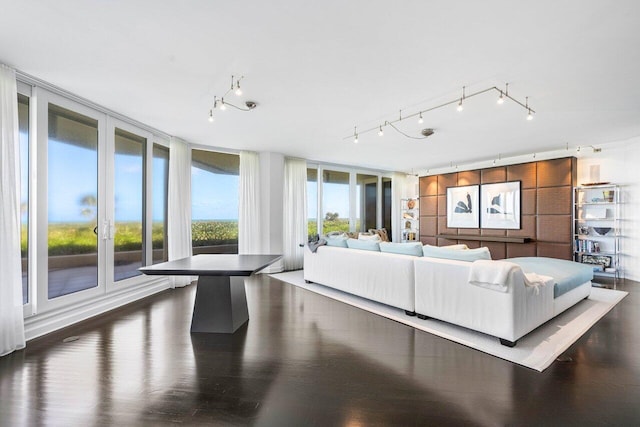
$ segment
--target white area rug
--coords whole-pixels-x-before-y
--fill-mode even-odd
[[[392,307],[314,283],[305,283],[302,270],[269,275],[272,277],[299,287],[371,312],[464,345],[541,372],[551,365],[553,361],[628,294],[627,292],[600,288],[592,288],[590,297],[571,308],[520,339],[515,347],[511,348],[501,345],[497,338],[481,333],[433,319],[423,320],[405,315],[404,310]]]

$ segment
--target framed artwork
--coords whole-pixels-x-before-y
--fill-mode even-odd
[[[483,184],[481,187],[481,227],[495,229],[521,229],[521,182],[517,181],[491,184]]]
[[[447,228],[479,228],[479,185],[471,185],[469,186],[451,187],[447,188]]]

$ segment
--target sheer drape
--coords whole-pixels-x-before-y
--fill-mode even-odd
[[[306,192],[307,180],[307,172],[306,161],[301,159],[295,159],[285,158],[284,184],[283,205],[283,264],[284,270],[290,270],[301,269],[303,266],[303,252],[304,248],[299,246],[307,242],[308,227],[307,210],[307,196]]]
[[[401,242],[401,233],[402,231],[400,225],[401,199],[405,197],[406,189],[406,174],[402,173],[394,173],[392,179],[392,212],[391,216],[392,222],[392,228],[393,232],[392,237],[392,242]]]
[[[192,255],[191,216],[191,153],[187,144],[176,138],[171,138],[170,145],[168,193],[168,259],[173,260],[187,257]],[[187,285],[194,279],[190,276],[175,276],[171,278],[171,287],[182,287]]]
[[[260,186],[260,165],[258,153],[246,151],[240,152],[239,178],[239,209],[238,232],[238,250],[239,254],[260,254],[262,250],[261,227]]]
[[[17,90],[15,71],[1,64],[0,66],[0,226],[0,356],[4,355],[25,347],[25,341],[22,296],[22,281],[20,239],[21,228],[20,217],[20,163]]]

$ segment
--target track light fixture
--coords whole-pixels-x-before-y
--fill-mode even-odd
[[[354,139],[353,141],[356,145],[358,142],[358,138],[357,127],[354,127]]]
[[[534,118],[535,110],[529,106],[527,96],[524,104],[509,94],[509,84],[505,83],[505,91],[494,86],[466,95],[466,86],[463,86],[462,97],[456,98],[455,99],[429,108],[423,109],[412,114],[402,117],[402,110],[400,110],[400,116],[395,120],[385,121],[384,126],[390,126],[403,135],[409,138],[418,139],[424,138],[416,138],[409,135],[394,126],[394,124],[406,119],[413,117],[418,117],[418,123],[423,124],[423,114],[431,111],[452,105],[457,103],[457,111],[462,111],[464,108],[463,103],[469,98],[489,92],[494,91],[500,94],[497,101],[499,105],[509,99],[526,110],[527,114],[526,119],[531,120]],[[366,129],[359,132],[360,135],[371,131],[378,130],[378,135],[383,136],[382,125]],[[354,138],[352,134],[343,138],[344,139]]]
[[[459,112],[463,111],[463,101],[465,98],[465,86],[463,86],[463,92],[462,96],[459,101],[457,108],[458,113]]]
[[[231,79],[231,84],[229,88],[222,97],[218,98],[217,96],[214,96],[214,100],[213,107],[210,111],[209,117],[209,121],[212,122],[213,120],[213,111],[217,109],[223,111],[230,107],[242,111],[250,111],[256,107],[257,103],[254,101],[246,101],[243,106],[239,106],[229,102],[224,99],[229,93],[233,92],[236,96],[241,96],[243,92],[240,85],[240,81],[245,77],[243,76],[236,79],[232,74]]]
[[[497,101],[498,104],[501,105],[504,103],[505,96],[508,97],[508,89],[509,83],[505,83],[505,88],[504,95],[501,89],[500,91],[500,95]]]

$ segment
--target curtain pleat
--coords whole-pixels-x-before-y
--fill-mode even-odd
[[[238,239],[238,250],[239,254],[258,254],[262,253],[262,245],[260,193],[260,165],[258,153],[246,151],[240,151],[239,202]]]
[[[0,357],[25,347],[25,340],[22,295],[22,278],[20,236],[21,231],[20,214],[20,163],[17,88],[15,71],[0,63],[0,226]]]
[[[168,194],[168,257],[169,261],[192,256],[191,216],[191,152],[187,144],[176,138],[171,138],[170,145]],[[171,281],[172,288],[187,286],[194,278],[190,276],[172,276]]]
[[[285,158],[284,184],[283,205],[283,266],[285,271],[300,269],[303,267],[303,260],[304,248],[300,246],[306,244],[308,238],[307,199],[306,189],[307,183],[307,168],[305,160],[299,159]]]

